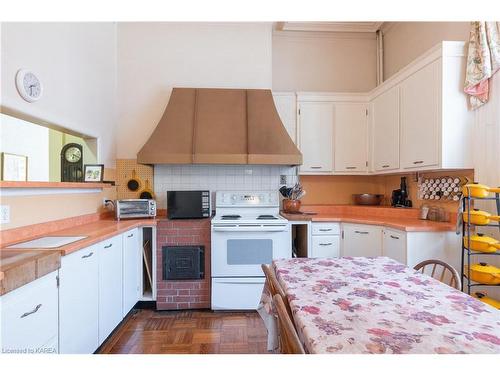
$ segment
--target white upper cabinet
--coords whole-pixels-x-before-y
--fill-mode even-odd
[[[330,102],[299,102],[299,114],[298,145],[303,155],[303,163],[300,169],[300,173],[318,174],[331,173],[333,170],[333,132],[334,104]]]
[[[371,115],[373,127],[372,131],[373,167],[375,172],[379,172],[399,169],[399,87],[394,87],[374,98],[371,104]]]
[[[303,164],[300,169],[301,174],[372,174],[449,169],[473,169],[472,147],[473,112],[468,110],[467,98],[463,91],[463,80],[465,69],[465,44],[461,42],[442,42],[415,60],[369,93],[327,93],[297,92],[298,112],[297,131],[299,148],[303,154]],[[366,117],[366,107],[371,109]]]
[[[426,66],[412,75],[402,82],[401,87],[401,106],[400,110],[401,118],[401,168],[417,168],[433,166],[438,167],[439,163],[439,114],[440,88],[438,83],[439,69],[439,64],[437,61]]]
[[[275,105],[280,118],[288,133],[293,142],[296,143],[297,139],[296,128],[296,115],[297,109],[296,94],[293,92],[273,92],[273,96]]]
[[[335,103],[334,108],[334,158],[335,172],[339,172],[358,173],[367,172],[368,166],[368,141],[367,103]]]

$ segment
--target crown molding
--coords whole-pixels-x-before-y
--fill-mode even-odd
[[[323,32],[339,32],[362,33],[374,33],[383,26],[384,22],[378,22],[372,21],[374,22],[277,22],[276,26],[276,30],[281,31],[290,31]]]

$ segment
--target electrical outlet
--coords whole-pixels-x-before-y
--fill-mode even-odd
[[[280,184],[282,185],[286,185],[287,183],[287,176],[285,175],[280,175]]]
[[[2,224],[6,224],[10,222],[10,206],[8,205],[1,205],[0,208],[0,223]]]

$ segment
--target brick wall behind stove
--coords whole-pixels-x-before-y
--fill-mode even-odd
[[[211,304],[210,297],[211,278],[210,267],[210,219],[194,220],[165,220],[158,221],[157,229],[157,310],[172,310],[191,309],[210,308]],[[162,259],[162,246],[167,245],[205,245],[205,278],[200,280],[163,280]]]

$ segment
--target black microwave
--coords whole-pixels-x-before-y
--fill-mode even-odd
[[[209,218],[211,214],[210,199],[210,191],[167,191],[167,215],[168,219],[196,219]]]

